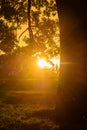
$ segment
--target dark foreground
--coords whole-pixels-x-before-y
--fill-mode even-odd
[[[45,80],[8,80],[4,79],[6,80],[0,80],[0,130],[81,130],[87,130],[87,128],[86,126],[82,126],[79,124],[72,125],[68,125],[60,123],[56,120],[56,113],[55,108],[56,104],[57,86],[57,82],[59,81]]]

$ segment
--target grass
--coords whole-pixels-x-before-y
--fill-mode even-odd
[[[5,129],[9,129],[7,130],[12,129],[12,130],[15,129],[21,130],[24,129],[22,130],[28,129],[26,130],[31,129],[33,130],[38,129],[45,129],[47,130],[52,129],[54,130],[58,128],[58,126],[51,120],[49,115],[51,111],[52,113],[53,111],[53,109],[44,107],[42,109],[40,106],[36,106],[36,107],[32,105],[30,106],[25,104],[19,105],[7,105],[3,104],[1,105],[0,116],[0,130],[1,128]]]
[[[23,80],[10,80],[12,81],[5,80],[3,83],[1,80],[0,85],[0,130],[59,130],[59,125],[54,122],[56,121],[53,120],[55,105],[56,91],[55,82],[53,81],[40,81],[40,83],[35,81]]]
[[[84,126],[79,124],[73,126],[73,124],[68,126],[66,124],[62,124],[55,120],[56,115],[55,108],[57,96],[57,80],[35,80],[15,79],[17,80],[10,79],[12,80],[2,79],[4,80],[0,80],[0,130],[87,130],[87,127],[84,128]]]

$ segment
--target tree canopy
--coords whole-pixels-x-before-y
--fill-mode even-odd
[[[6,53],[12,53],[19,45],[19,40],[17,36],[17,31],[20,30],[21,30],[23,24],[26,25],[25,31],[20,33],[20,38],[27,31],[29,32],[28,36],[25,36],[23,39],[24,41],[30,49],[28,50],[41,51],[42,51],[51,55],[53,55],[57,53],[59,53],[59,29],[58,24],[57,9],[55,0],[15,0],[1,0],[0,3],[0,49]]]

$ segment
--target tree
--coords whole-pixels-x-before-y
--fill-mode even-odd
[[[48,53],[52,56],[51,52],[55,53],[54,55],[59,53],[59,38],[58,17],[56,20],[54,17],[57,13],[57,9],[55,3],[55,1],[53,0],[50,2],[46,1],[48,0],[43,1],[39,0],[39,1],[37,0],[35,1],[28,1],[28,22],[29,36],[30,34],[29,38],[25,38],[24,40],[29,44],[30,43],[33,47],[35,51],[41,51],[45,53]],[[24,33],[26,31],[25,29]],[[31,3],[31,7],[30,5]]]
[[[12,52],[12,51],[15,46],[14,40],[15,41],[16,41],[16,37],[13,32],[13,28],[12,27],[8,27],[3,21],[4,20],[0,20],[0,49],[5,52],[7,53]]]
[[[19,38],[28,30],[29,32],[29,36],[26,38],[25,36],[24,40],[31,49],[29,49],[30,51],[34,49],[34,50],[39,51],[41,50],[46,52],[50,52],[53,50],[50,48],[54,48],[54,50],[58,50],[56,49],[59,48],[59,45],[56,43],[60,41],[57,38],[59,34],[58,27],[58,20],[55,20],[53,19],[57,12],[56,10],[57,10],[55,5],[55,1],[53,0],[50,2],[47,0],[43,1],[39,0],[40,1],[36,0],[27,0],[29,1],[21,0],[1,0],[0,5],[1,6],[0,11],[1,19],[0,19],[3,23],[3,27],[7,26],[8,30],[10,29],[11,30],[7,33],[5,33],[10,35],[8,35],[6,35],[4,39],[5,42],[3,42],[2,43],[3,39],[1,35],[1,47],[2,45],[1,49],[6,52],[10,52],[14,50],[17,46],[18,44],[16,43],[20,41],[18,40],[16,31],[22,28],[22,24],[27,23],[28,20],[28,25],[24,32],[21,33],[19,37]],[[9,49],[8,39],[6,42],[6,38],[9,37],[10,36],[10,43],[11,39],[12,39],[12,42],[11,42],[13,45],[10,49],[9,51],[8,47]],[[4,34],[5,36],[3,29],[1,30],[4,37]],[[8,50],[4,49],[3,50],[4,46],[5,45]],[[12,38],[14,37],[15,37],[14,39]],[[10,24],[10,28],[9,26]],[[13,37],[11,37],[12,35]]]
[[[22,71],[21,70],[21,66],[17,71],[18,73],[20,70],[21,72],[21,74],[24,70],[23,66],[27,63],[27,59],[29,59],[30,61],[29,63],[31,64],[31,57],[32,54],[36,54],[37,52],[41,52],[41,53],[48,61],[49,55],[52,57],[59,54],[59,47],[60,49],[59,40],[59,32],[58,23],[57,10],[55,3],[56,4],[54,0],[49,1],[49,0],[6,0],[1,0],[0,3],[0,22],[1,26],[0,31],[0,49],[6,53],[4,54],[10,54],[12,55],[7,55],[8,59],[10,58],[7,63],[11,63],[7,66],[11,65],[11,67],[7,67],[12,69],[8,71],[14,71],[11,73],[15,72],[16,64],[19,64],[19,66],[23,65],[22,67],[23,68]],[[24,42],[28,45],[25,47],[20,47],[19,44],[21,38],[26,32],[27,30],[28,34],[28,35],[23,38]],[[19,34],[19,38],[17,35],[18,31],[24,26],[22,25],[26,25],[26,27],[24,31]],[[22,58],[24,58],[26,62],[22,63],[23,62]],[[19,61],[14,59],[19,59],[20,63],[18,62]],[[24,69],[26,70],[29,66]],[[13,62],[16,63],[13,65]],[[3,62],[3,63],[4,64],[6,61]],[[13,58],[13,59],[11,58],[12,56]],[[11,64],[12,62],[12,66]]]
[[[87,14],[86,16],[87,9],[85,4],[86,3],[78,0],[75,1],[71,0],[72,1],[66,0],[67,1],[63,0],[58,1],[56,0],[57,5],[58,9],[59,18],[60,24],[60,31],[61,57],[60,76],[57,103],[56,109],[57,115],[57,119],[63,123],[67,124],[74,123],[85,124],[87,121],[87,114],[86,109],[87,111],[87,105],[85,101],[85,100],[87,97],[87,87],[86,89],[87,84],[85,70],[86,72],[86,66],[87,60],[86,55],[87,57],[86,51],[87,43],[86,45],[87,40],[87,36],[86,38],[87,32]]]
[[[26,2],[17,0],[11,1],[13,0],[1,0],[0,3],[0,23],[1,27],[0,34],[0,49],[4,51],[5,53],[9,53],[13,52],[13,51],[17,45],[17,36],[16,32],[18,28],[19,29],[21,24],[23,24],[26,20],[26,6],[23,5],[26,5]]]

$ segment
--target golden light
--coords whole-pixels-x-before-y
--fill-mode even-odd
[[[49,60],[52,61],[53,64],[58,66],[59,69],[60,65],[60,59],[57,59],[53,58]]]
[[[56,70],[58,68],[59,70],[60,64],[60,59],[59,58],[57,59],[55,58],[49,59],[49,62],[44,59],[43,59],[39,57],[38,62],[37,63],[40,68],[50,68],[48,69],[53,68]]]
[[[38,64],[40,68],[52,68],[52,65],[49,63],[44,59],[38,59]]]

